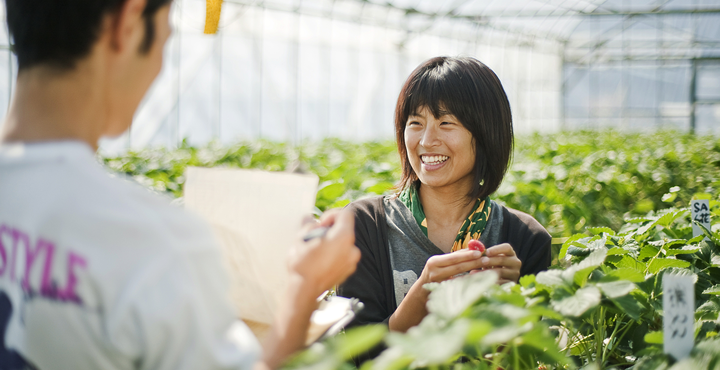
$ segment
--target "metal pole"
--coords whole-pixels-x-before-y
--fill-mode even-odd
[[[176,62],[175,91],[175,120],[174,131],[172,134],[175,143],[175,147],[177,147],[181,144],[180,131],[180,111],[181,77],[181,63],[182,59],[181,56],[182,48],[181,50],[182,42],[182,29],[180,25],[182,17],[182,2],[177,2],[179,15],[178,18],[176,34],[176,51],[175,56]]]
[[[264,60],[264,38],[265,8],[261,8],[261,15],[257,18],[259,21],[259,34],[256,40],[256,50],[257,60],[256,60],[258,71],[258,90],[257,94],[258,98],[257,131],[257,138],[261,138],[262,136],[263,103],[263,96],[264,70],[263,66]]]
[[[7,50],[8,56],[8,102],[6,114],[9,112],[12,100],[12,92],[13,80],[12,63],[13,59],[12,56],[13,52],[12,51],[11,38],[8,23],[7,25],[7,21],[5,24],[8,37],[8,46]]]
[[[691,62],[691,72],[690,95],[690,134],[694,135],[696,131],[696,114],[697,96],[696,91],[697,69],[697,60],[693,59]]]
[[[292,138],[293,146],[298,147],[300,144],[302,135],[301,133],[300,110],[300,48],[301,15],[297,13],[295,23],[296,29],[295,36],[296,38],[294,43],[293,54],[294,63],[293,74],[295,92],[293,100],[294,126]]]
[[[559,75],[561,79],[560,92],[560,131],[568,131],[567,122],[566,102],[567,96],[567,78],[570,77],[566,75],[568,65],[566,58],[566,49],[564,44],[561,50],[561,58],[560,69]]]
[[[222,128],[222,118],[221,114],[222,110],[222,50],[223,46],[222,37],[223,32],[219,31],[218,30],[215,42],[216,42],[215,48],[216,52],[217,64],[217,106],[215,131],[216,138],[221,142]]]

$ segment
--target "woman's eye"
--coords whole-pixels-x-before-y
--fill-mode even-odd
[[[408,126],[417,125],[419,125],[419,122],[417,121],[410,121],[409,123],[408,121]]]

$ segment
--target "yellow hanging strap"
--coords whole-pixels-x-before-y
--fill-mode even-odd
[[[206,0],[206,20],[204,32],[206,34],[214,34],[217,32],[220,18],[222,4],[223,0]]]

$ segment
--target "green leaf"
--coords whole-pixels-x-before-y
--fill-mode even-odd
[[[561,273],[561,277],[567,282],[569,283],[573,282],[579,286],[584,286],[590,273],[603,264],[608,250],[602,247],[592,251],[587,257],[578,263],[571,266]]]
[[[656,221],[655,222],[656,225],[667,227],[668,226],[678,218],[687,214],[689,210],[683,209],[679,210],[673,211],[667,213],[661,217]]]
[[[575,234],[570,237],[564,242],[558,255],[558,259],[561,260],[565,258],[568,249],[573,243],[574,242],[588,237],[584,234]]]
[[[317,197],[327,199],[333,200],[342,196],[345,192],[347,186],[343,183],[331,183],[327,185],[318,190]]]
[[[697,309],[695,313],[695,320],[717,320],[720,312],[720,304],[717,302],[712,300],[708,300],[699,307]]]
[[[536,278],[535,275],[525,275],[519,279],[519,283],[522,287],[527,288],[532,284],[536,282]]]
[[[711,264],[716,267],[720,266],[720,255],[713,254],[711,258]],[[699,250],[701,249],[700,247]]]
[[[720,295],[720,283],[709,288],[704,290],[702,293],[703,294],[716,295]]]
[[[460,319],[452,322],[449,326],[445,326],[445,320],[432,314],[425,317],[419,325],[411,328],[405,334],[390,332],[386,339],[389,346],[398,348],[405,354],[414,359],[414,363],[423,366],[441,364],[456,357],[463,347],[470,325],[470,319]]]
[[[652,200],[648,199],[639,199],[635,204],[633,210],[636,212],[641,213],[645,213],[650,211],[653,210],[654,206],[654,202]]]
[[[647,245],[641,249],[637,259],[642,261],[643,260],[654,257],[660,252],[660,249],[650,245]]]
[[[607,298],[617,298],[626,295],[632,291],[636,288],[635,284],[629,281],[624,281],[620,280],[622,281],[617,281],[605,283],[598,283],[597,286]]]
[[[384,351],[374,360],[366,362],[362,365],[361,370],[401,370],[408,369],[414,358],[408,354],[404,353],[401,347],[393,347],[395,348],[390,348]]]
[[[527,332],[532,329],[533,325],[529,322],[521,326],[507,326],[499,328],[491,332],[486,336],[485,336],[481,342],[484,345],[490,346],[492,345],[506,343],[515,338]]]
[[[364,353],[375,346],[382,341],[385,335],[388,331],[386,325],[379,324],[375,325],[370,325],[355,327],[347,330],[344,335],[338,336],[337,345],[337,353],[342,360],[349,360],[353,357],[358,355]]]
[[[648,273],[655,274],[665,269],[673,267],[686,268],[690,266],[690,262],[682,260],[666,258],[656,258],[649,263],[648,268]]]
[[[652,219],[645,217],[635,217],[633,218],[626,218],[625,221],[627,223],[643,223],[649,221],[653,220]]]
[[[684,239],[662,239],[664,240],[652,241],[647,244],[653,245],[652,246],[664,249],[667,249],[672,247],[676,245],[684,245],[688,242]]]
[[[590,227],[586,229],[596,235],[603,233],[606,233],[610,235],[615,235],[615,231],[611,229],[608,227]]]
[[[621,247],[614,247],[610,249],[609,249],[607,254],[608,256],[613,255],[624,255],[629,253],[629,251],[628,250]]]
[[[428,311],[446,319],[453,319],[461,314],[491,288],[495,287],[498,278],[496,273],[477,273],[467,275],[459,278],[448,280],[438,284],[425,284],[431,291],[427,304]]]
[[[677,197],[677,193],[666,193],[662,196],[661,201],[669,203],[675,202],[674,201]]]
[[[616,267],[621,268],[625,268],[632,269],[644,273],[646,266],[644,263],[640,262],[629,256],[625,255],[618,263],[614,263]]]
[[[588,310],[599,305],[601,298],[601,292],[596,286],[589,286],[580,289],[573,295],[558,301],[552,301],[551,303],[553,308],[562,314],[567,316],[578,317],[584,314]]]
[[[632,293],[615,298],[610,298],[610,301],[617,306],[620,310],[626,314],[634,320],[639,320],[645,308],[640,302],[641,301]]]
[[[663,331],[652,331],[654,332],[649,332],[645,335],[644,339],[646,343],[655,344],[662,344],[664,340],[663,335]]]
[[[386,182],[380,182],[374,185],[367,188],[366,191],[370,193],[379,194],[383,194],[394,187],[394,184],[390,182],[384,181]]]
[[[668,355],[662,354],[658,354],[639,358],[635,364],[632,368],[632,370],[665,370],[669,368],[670,364],[670,360]]]
[[[545,357],[548,362],[552,361],[561,365],[567,364],[570,362],[568,357],[564,354],[560,352],[555,342],[555,338],[552,337],[544,325],[535,325],[532,330],[524,334],[520,340],[513,343],[525,346],[532,347]]]
[[[349,199],[340,199],[331,204],[328,208],[328,209],[343,208],[351,202]]]
[[[639,271],[635,269],[631,268],[619,268],[611,270],[603,277],[602,281],[606,281],[624,280],[636,283],[645,281],[645,275]]]
[[[472,320],[470,323],[467,338],[467,343],[478,343],[495,327],[487,321],[483,320]]]
[[[562,274],[563,270],[549,270],[545,271],[539,272],[536,278],[536,282],[540,284],[552,287],[562,286],[567,284],[564,279],[563,281]]]
[[[686,245],[681,248],[677,249],[670,249],[666,250],[666,254],[669,256],[685,254],[693,254],[698,252],[701,248],[697,245]]]
[[[665,227],[669,225],[679,217],[684,215],[689,211],[685,210],[678,210],[669,212],[653,221],[639,228],[635,234],[640,235],[646,234],[650,230],[657,226],[661,226]]]

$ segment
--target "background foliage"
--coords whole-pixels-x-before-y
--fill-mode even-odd
[[[591,131],[517,137],[513,164],[501,187],[493,197],[508,206],[531,214],[555,237],[566,237],[584,230],[586,226],[605,226],[617,229],[622,225],[624,218],[644,215],[649,211],[671,206],[685,207],[693,195],[699,193],[715,193],[720,184],[720,144],[714,137],[699,137],[673,132],[661,132],[650,134],[629,134],[612,131]],[[314,173],[321,177],[316,206],[320,210],[342,206],[365,195],[389,193],[400,175],[399,160],[394,142],[355,143],[333,139],[327,139],[318,143],[310,143],[294,148],[282,143],[260,141],[225,147],[213,144],[200,148],[184,145],[176,150],[152,149],[129,153],[123,156],[102,158],[112,170],[130,175],[141,184],[177,197],[182,195],[184,169],[188,166],[254,168],[276,171],[297,171]]]

